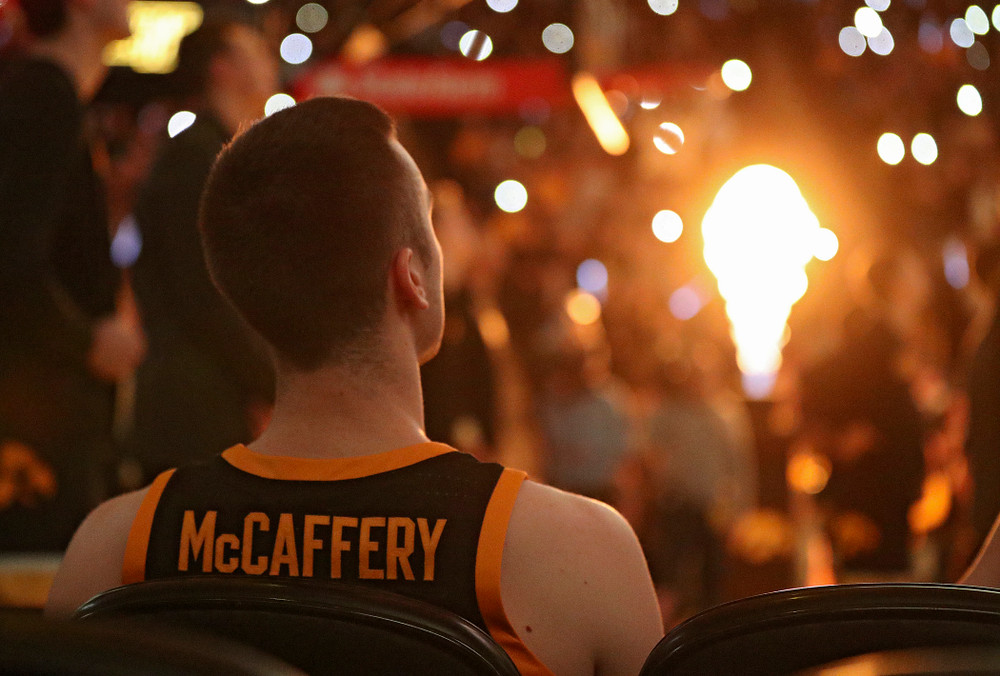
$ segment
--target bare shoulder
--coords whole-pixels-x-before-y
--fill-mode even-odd
[[[68,617],[80,605],[102,591],[121,585],[122,568],[129,531],[148,489],[143,489],[116,497],[101,504],[89,514],[74,534],[55,577],[45,610],[47,615]]]
[[[502,589],[504,602],[510,621],[522,639],[556,674],[635,674],[662,633],[662,622],[646,563],[632,528],[618,512],[606,504],[530,481],[524,483],[513,510],[503,557]]]

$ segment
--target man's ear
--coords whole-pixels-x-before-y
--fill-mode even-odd
[[[417,309],[426,309],[430,307],[426,275],[412,249],[404,248],[397,252],[391,266],[390,277],[396,296],[403,305],[415,305]]]

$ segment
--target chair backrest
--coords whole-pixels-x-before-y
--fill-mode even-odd
[[[86,623],[52,620],[33,612],[0,610],[0,674],[16,674],[20,676],[52,676],[56,674],[78,676],[216,676],[223,674],[235,676],[306,676],[303,672],[267,654],[231,642],[174,631],[145,632],[135,627],[125,629],[96,622]]]
[[[959,645],[1000,645],[1000,590],[955,585],[898,583],[830,586],[784,590],[727,603],[699,614],[670,631],[651,652],[641,672],[641,676],[737,674],[748,676],[786,674],[865,653],[897,649]]]
[[[356,585],[239,577],[229,578],[201,576],[148,581],[109,590],[92,599],[76,610],[77,619],[99,618],[129,623],[139,620],[179,626],[243,642],[275,655],[315,676],[327,674],[453,674],[457,676],[516,676],[518,672],[505,652],[484,631],[449,611],[403,596]]]

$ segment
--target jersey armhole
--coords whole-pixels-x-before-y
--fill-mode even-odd
[[[149,488],[136,514],[128,535],[122,571],[122,584],[131,584],[145,580],[146,559],[153,520],[156,510],[165,487],[176,470],[172,469],[158,475]]]
[[[523,676],[552,676],[552,672],[533,654],[520,638],[507,617],[501,597],[501,572],[503,551],[510,519],[521,486],[526,477],[526,472],[510,469],[504,469],[494,489],[485,513],[477,549],[475,580],[478,606],[490,635],[507,653]]]

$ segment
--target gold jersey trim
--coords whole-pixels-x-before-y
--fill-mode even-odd
[[[221,455],[230,465],[245,472],[268,479],[302,481],[330,481],[362,478],[406,467],[431,458],[456,451],[448,445],[432,442],[426,442],[373,455],[341,458],[308,458],[285,456],[275,456],[258,453],[241,444],[227,450]]]
[[[535,656],[518,635],[507,616],[501,597],[501,579],[502,557],[508,526],[515,502],[526,473],[518,470],[505,469],[499,479],[486,510],[480,534],[477,552],[475,580],[477,600],[482,617],[491,636],[509,655],[522,676],[553,676],[552,672]]]
[[[172,469],[162,473],[153,481],[144,497],[131,527],[127,541],[122,573],[122,584],[129,584],[144,581],[147,555],[153,519],[162,494],[169,480],[176,470]]]

